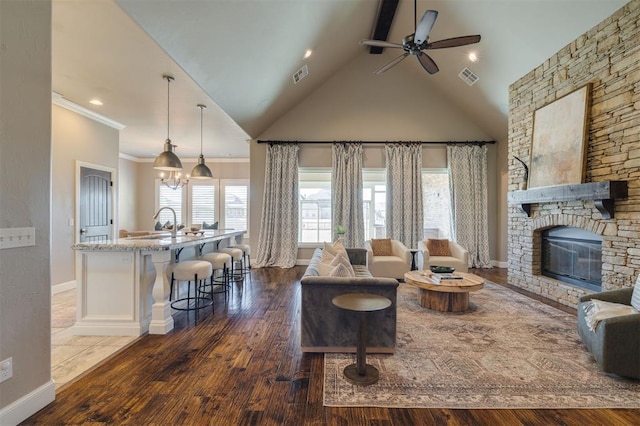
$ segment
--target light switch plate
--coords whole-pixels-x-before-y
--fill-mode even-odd
[[[4,249],[22,247],[31,246],[35,245],[35,227],[27,227],[25,228],[6,228],[0,229],[0,249]]]

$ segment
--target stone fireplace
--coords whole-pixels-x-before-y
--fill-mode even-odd
[[[604,21],[569,44],[543,63],[510,86],[508,149],[509,172],[508,177],[509,204],[508,209],[508,283],[575,308],[580,296],[594,292],[632,286],[640,273],[640,75],[640,52],[637,42],[640,31],[640,0],[633,0]],[[535,188],[524,191],[519,190],[524,180],[524,169],[514,156],[530,165],[534,114],[536,110],[587,84],[592,85],[587,134],[585,183],[567,189],[566,194],[580,193],[575,197],[529,197],[524,201],[519,196],[546,192],[548,188]],[[544,234],[553,234],[556,227],[568,227],[593,234],[600,242],[601,253],[582,254],[579,258],[589,260],[588,275],[596,275],[600,267],[600,288],[560,279],[544,270],[545,255],[542,246]],[[624,182],[625,193],[618,193],[614,201],[606,196],[590,197],[583,195],[597,192],[607,182]],[[584,271],[578,273],[581,282]],[[559,265],[553,264],[550,269],[554,269]]]

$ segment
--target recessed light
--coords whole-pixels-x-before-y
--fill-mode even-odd
[[[468,54],[468,59],[472,62],[476,63],[480,60],[475,52],[472,52]]]
[[[93,99],[89,101],[92,105],[101,106],[103,105],[103,102],[98,99]]]
[[[304,59],[306,59],[310,57],[312,53],[312,50],[308,49],[305,53],[304,55]]]

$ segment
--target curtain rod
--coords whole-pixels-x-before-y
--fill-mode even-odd
[[[258,140],[257,143],[262,144],[294,143],[303,145],[304,144],[322,144],[345,143],[362,143],[363,145],[372,144],[381,144],[404,143],[436,144],[443,145],[474,145],[495,144],[495,141],[453,141],[447,142],[425,141],[285,141],[263,140]]]

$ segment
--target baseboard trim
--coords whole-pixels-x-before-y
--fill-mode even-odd
[[[76,289],[77,285],[75,280],[65,282],[53,285],[52,288],[52,295],[75,289]]]
[[[500,268],[507,268],[508,266],[508,262],[504,262],[495,260],[492,260],[491,263],[493,267]]]
[[[26,395],[5,407],[0,410],[0,425],[16,425],[23,421],[55,400],[55,383],[51,378],[48,382]]]

